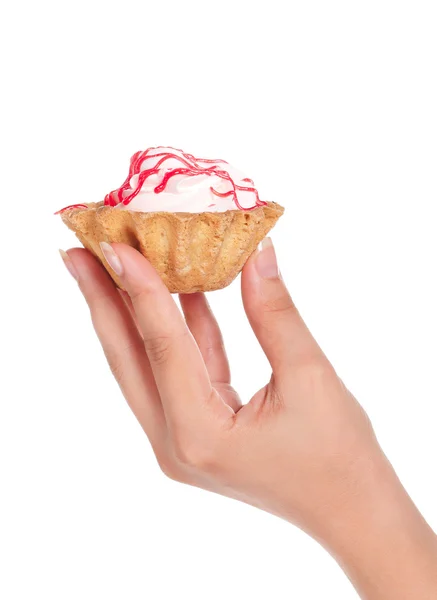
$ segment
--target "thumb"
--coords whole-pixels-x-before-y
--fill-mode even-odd
[[[299,314],[281,277],[278,266],[275,250],[271,238],[265,238],[258,249],[250,258],[243,269],[242,278],[242,295],[245,310],[253,330],[269,361],[276,376],[286,375],[288,368],[304,363],[323,358],[323,353]]]

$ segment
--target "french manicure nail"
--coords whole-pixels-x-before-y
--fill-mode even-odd
[[[67,269],[73,278],[78,282],[79,280],[79,274],[69,256],[68,253],[61,249],[59,249],[59,252],[62,259]]]
[[[259,245],[257,254],[255,258],[255,265],[259,276],[265,279],[275,279],[280,277],[275,250],[271,238],[267,237]]]
[[[121,276],[123,273],[123,267],[119,257],[114,250],[111,245],[106,242],[100,242],[100,247],[105,259],[109,265],[116,275]]]

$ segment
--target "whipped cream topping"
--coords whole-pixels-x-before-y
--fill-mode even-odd
[[[260,200],[252,180],[225,161],[197,158],[180,150],[169,147],[155,147],[137,153],[132,157],[128,177],[122,186],[105,197],[105,204],[123,210],[146,212],[188,212],[192,213],[209,212],[223,212],[231,210],[249,210],[267,204]]]

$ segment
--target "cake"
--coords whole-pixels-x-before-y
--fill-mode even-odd
[[[76,235],[83,245],[98,257],[118,286],[122,285],[103,257],[99,242],[121,242],[136,248],[150,261],[172,293],[190,293],[221,289],[233,281],[257,246],[274,225],[284,210],[278,203],[261,201],[252,180],[223,160],[202,159],[170,147],[155,147],[137,153],[131,158],[129,173],[123,185],[108,194],[102,202],[70,205],[59,211],[63,221]]]

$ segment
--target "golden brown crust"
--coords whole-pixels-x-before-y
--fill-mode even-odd
[[[83,245],[99,258],[119,287],[121,283],[108,266],[100,249],[99,242],[123,242],[137,249],[150,261],[172,293],[193,293],[199,291],[212,291],[228,286],[238,274],[253,251],[284,212],[284,208],[274,202],[249,211],[235,210],[222,213],[182,213],[156,212],[146,213],[115,209],[99,203],[94,203],[85,208],[70,209],[61,213],[62,220],[76,235]]]

